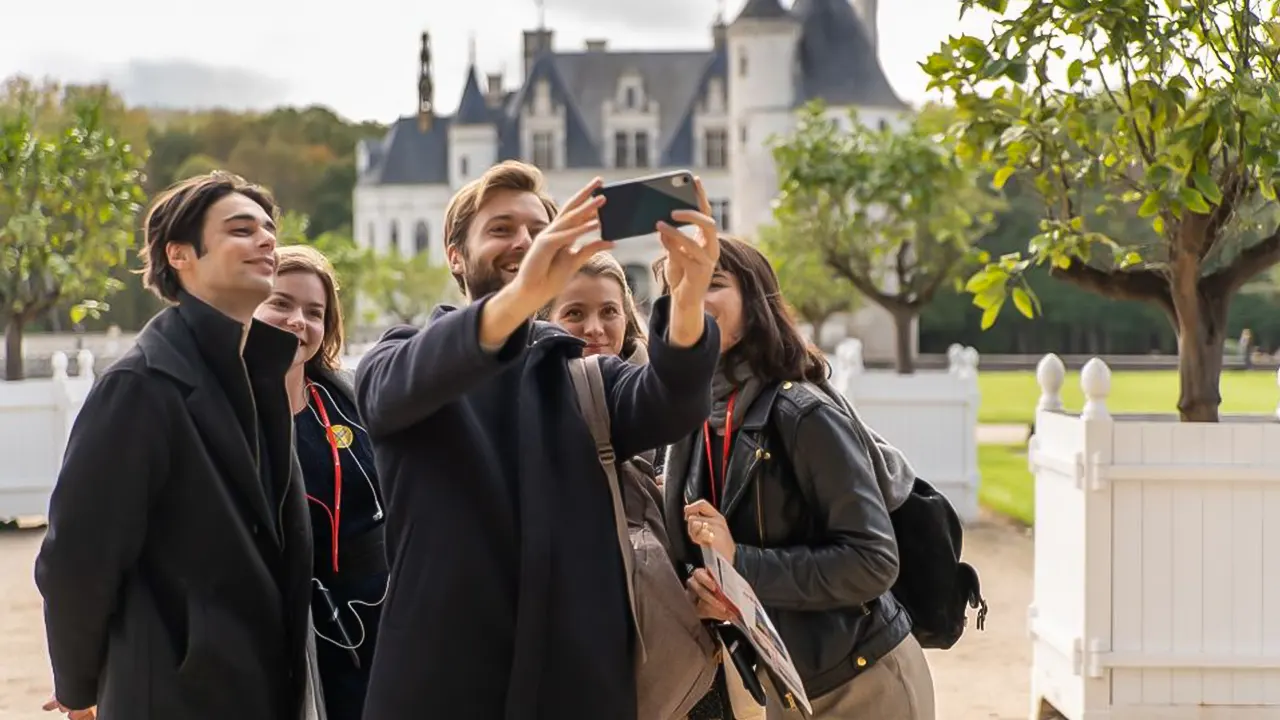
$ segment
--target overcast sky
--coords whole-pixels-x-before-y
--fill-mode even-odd
[[[474,34],[481,73],[505,70],[511,86],[520,68],[521,29],[537,26],[536,0],[366,0],[328,5],[309,0],[221,0],[217,3],[194,4],[160,0],[14,0],[4,3],[4,37],[0,45],[0,74],[52,75],[65,80],[107,79],[133,103],[185,107],[265,108],[282,104],[325,104],[351,119],[387,122],[415,110],[418,39],[424,28],[433,36],[437,106],[447,113],[457,104],[467,63],[469,39]],[[587,38],[606,38],[611,47],[622,49],[696,49],[710,46],[709,27],[718,11],[715,0],[546,0],[546,22],[556,33],[557,49],[579,49]],[[916,64],[952,33],[990,34],[990,16],[968,16],[960,23],[957,0],[880,0],[879,24],[881,60],[892,86],[910,103],[926,99],[926,77]],[[746,0],[724,0],[730,20]]]

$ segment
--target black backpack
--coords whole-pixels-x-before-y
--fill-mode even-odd
[[[949,501],[925,480],[916,478],[909,498],[890,515],[898,545],[900,564],[899,576],[892,589],[893,595],[907,611],[913,621],[913,633],[923,648],[949,649],[959,640],[967,624],[967,608],[977,609],[976,628],[983,631],[987,612],[987,605],[981,594],[979,576],[973,567],[961,561],[963,526]]]
[[[967,624],[967,608],[977,609],[976,628],[983,631],[988,608],[982,596],[978,572],[967,563],[961,562],[963,526],[951,503],[928,482],[917,477],[909,496],[900,507],[890,513],[898,545],[899,559],[899,575],[891,591],[912,619],[914,635],[923,648],[948,650],[959,640]],[[834,402],[851,419],[858,417],[846,398],[828,382],[818,386],[826,397]]]

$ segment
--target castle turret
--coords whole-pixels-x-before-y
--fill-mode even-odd
[[[475,62],[473,40],[472,55],[461,100],[449,128],[449,176],[450,186],[455,189],[478,176],[486,169],[497,162],[498,146],[498,133],[494,115],[495,111],[481,89]]]
[[[752,237],[759,224],[769,222],[771,202],[776,190],[776,173],[767,142],[773,134],[786,132],[790,127],[792,110],[797,96],[795,60],[801,25],[777,0],[750,0],[727,29],[729,111],[732,118],[731,139],[737,146],[731,170],[734,188],[731,223],[736,232]]]

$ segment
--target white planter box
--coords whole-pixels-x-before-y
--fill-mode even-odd
[[[93,382],[93,354],[82,349],[77,355],[79,376],[67,376],[68,358],[63,352],[57,352],[52,356],[53,378],[0,383],[0,474],[0,521],[29,516],[46,516],[51,491],[57,479],[70,429]]]
[[[846,397],[866,423],[903,452],[920,477],[928,481],[948,498],[964,523],[972,522],[978,515],[978,491],[980,480],[977,458],[976,430],[980,393],[978,386],[978,355],[976,350],[955,345],[948,351],[949,369],[945,371],[919,371],[911,375],[900,375],[891,371],[869,371],[863,366],[860,341],[851,338],[839,344],[834,360],[832,382]]]
[[[1035,573],[1029,627],[1033,642],[1032,718],[1051,717],[1050,707],[1071,720],[1259,720],[1280,718],[1280,426],[1273,417],[1229,417],[1218,423],[1180,423],[1175,416],[1111,417],[1106,407],[1111,371],[1096,357],[1086,365],[1080,378],[1087,402],[1080,416],[1063,412],[1059,395],[1065,373],[1061,360],[1051,354],[1041,361],[1037,374],[1042,390],[1029,457],[1035,480]]]

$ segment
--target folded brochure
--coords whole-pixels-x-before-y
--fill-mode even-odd
[[[709,547],[703,547],[702,551],[705,566],[712,575],[720,587],[719,599],[728,607],[733,618],[732,623],[750,640],[760,659],[773,671],[774,677],[782,681],[798,703],[812,716],[812,709],[804,690],[802,682],[796,670],[786,647],[750,585],[721,554]]]

